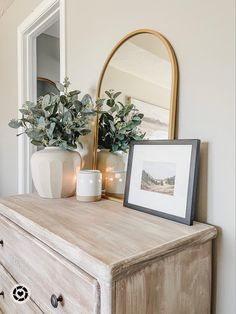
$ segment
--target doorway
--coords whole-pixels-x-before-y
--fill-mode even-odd
[[[35,102],[39,96],[51,91],[57,92],[54,85],[54,81],[62,81],[65,76],[65,0],[45,0],[34,10],[18,28],[18,101],[20,110],[23,103],[28,100]],[[30,161],[31,155],[38,149],[32,145],[27,137],[24,135],[18,138],[18,194],[31,193],[33,190],[33,186],[30,168]]]
[[[60,81],[60,24],[58,20],[48,28],[41,34],[37,36],[36,40],[37,78],[37,98],[44,95],[48,93],[59,94],[59,92],[56,87],[55,84],[56,81]]]

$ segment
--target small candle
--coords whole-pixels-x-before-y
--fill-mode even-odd
[[[106,173],[105,182],[105,190],[107,194],[109,194],[119,196],[120,194],[121,198],[124,194],[126,178],[126,171],[111,171]]]
[[[96,170],[82,170],[77,173],[77,181],[76,192],[77,200],[82,201],[88,202],[93,201],[97,201],[101,199],[102,183],[102,176],[100,171]]]

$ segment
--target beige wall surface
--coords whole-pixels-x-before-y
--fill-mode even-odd
[[[150,28],[161,32],[173,46],[177,56],[180,72],[178,115],[178,138],[198,138],[206,143],[202,148],[200,180],[198,198],[197,219],[219,227],[219,234],[215,243],[214,272],[214,289],[213,314],[235,314],[235,202],[234,198],[235,188],[234,174],[235,170],[235,127],[234,70],[235,66],[234,55],[234,0],[209,0],[205,1],[191,0],[148,0],[144,1],[122,0],[118,2],[113,0],[88,1],[66,0],[67,72],[74,88],[95,94],[98,77],[104,61],[113,46],[127,33],[139,28]],[[9,119],[17,114],[17,80],[16,57],[16,27],[39,1],[16,0],[7,12],[0,20],[0,102],[1,106],[0,125],[0,195],[16,193],[17,183],[17,143],[14,134],[6,125]]]
[[[219,234],[215,247],[216,256],[214,260],[214,297],[213,312],[219,314],[235,314],[235,308],[235,217],[235,209],[234,202],[235,184],[233,176],[235,172],[234,151],[235,147],[234,64],[234,1],[230,0],[203,1],[193,0],[148,0],[144,1],[126,0],[115,1],[107,0],[95,1],[89,0],[85,1],[69,0],[67,4],[67,72],[74,85],[79,85],[80,89],[94,92],[96,88],[98,77],[103,64],[111,49],[121,38],[129,32],[140,28],[150,28],[161,32],[171,43],[176,53],[180,72],[178,134],[178,138],[198,138],[207,143],[203,147],[202,152],[200,186],[199,190],[197,214],[198,219],[220,227]]]

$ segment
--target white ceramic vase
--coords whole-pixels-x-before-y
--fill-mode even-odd
[[[70,197],[75,194],[76,186],[76,173],[80,170],[81,166],[81,157],[79,153],[75,151],[67,151],[62,149],[58,147],[48,147],[44,149],[36,152],[32,155],[31,160],[31,171],[34,185],[36,190],[41,197],[46,198],[61,198]]]
[[[128,154],[121,151],[114,152],[110,152],[109,149],[102,149],[98,152],[97,157],[97,166],[98,170],[100,170],[102,174],[102,180],[103,186],[102,184],[103,189],[105,189],[105,185],[107,173],[115,171],[126,171],[127,169],[127,162]]]

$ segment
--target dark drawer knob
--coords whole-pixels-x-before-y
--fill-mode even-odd
[[[58,298],[54,293],[51,297],[51,305],[55,308],[59,307],[58,306],[58,303],[63,301],[63,297],[60,295]]]
[[[4,291],[0,292],[0,297],[1,295],[4,299],[4,292],[2,292]]]
[[[0,240],[0,244],[3,248],[3,240]]]

